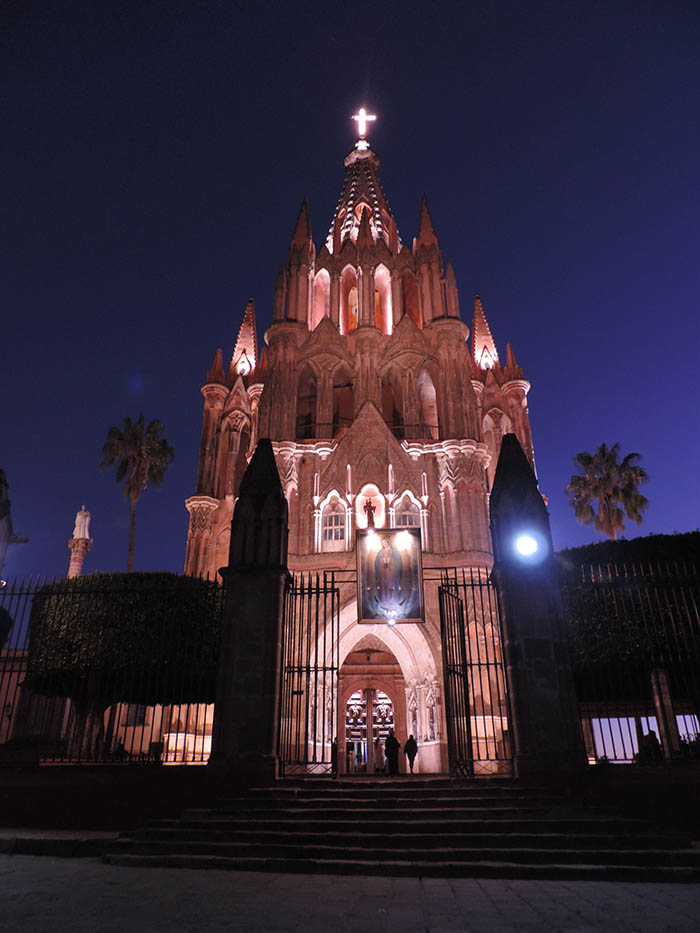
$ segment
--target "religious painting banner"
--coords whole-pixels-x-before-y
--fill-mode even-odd
[[[418,622],[424,620],[424,612],[421,541],[420,528],[405,528],[387,529],[370,528],[356,531],[357,578],[358,594],[358,621],[363,623],[381,621],[393,624],[400,622]]]

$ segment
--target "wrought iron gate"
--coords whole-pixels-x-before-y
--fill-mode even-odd
[[[512,757],[509,728],[508,701],[502,651],[502,637],[495,589],[482,571],[469,568],[443,571],[439,588],[442,647],[449,762],[451,775],[461,777],[482,774],[508,774],[512,772]]]
[[[278,752],[281,776],[331,773],[337,760],[336,730],[339,645],[339,622],[340,604],[339,589],[333,572],[294,576],[286,592],[283,628]]]

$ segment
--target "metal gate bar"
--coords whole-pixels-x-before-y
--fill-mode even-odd
[[[442,573],[439,592],[449,760],[451,773],[455,776],[470,776],[476,774],[512,774],[512,756],[509,731],[508,699],[502,651],[502,636],[495,589],[482,570],[472,568],[447,570]]]
[[[286,591],[282,639],[282,678],[280,694],[280,715],[278,751],[281,776],[330,773],[333,765],[332,744],[335,734],[338,675],[340,598],[334,572],[294,576]]]

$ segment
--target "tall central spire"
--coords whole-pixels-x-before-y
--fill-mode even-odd
[[[379,179],[378,171],[381,160],[371,149],[366,139],[367,122],[376,120],[376,115],[366,113],[364,106],[351,118],[358,123],[359,139],[344,161],[346,172],[343,186],[326,241],[327,249],[332,253],[340,247],[343,241],[350,237],[356,243],[364,213],[368,218],[370,231],[375,242],[381,236],[391,251],[396,252],[400,246],[397,228]]]

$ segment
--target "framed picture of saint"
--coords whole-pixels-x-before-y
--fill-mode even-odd
[[[389,529],[371,528],[356,531],[357,580],[358,594],[358,621],[362,623],[382,621],[390,624],[424,621],[424,613],[421,541],[419,528],[404,527]]]

